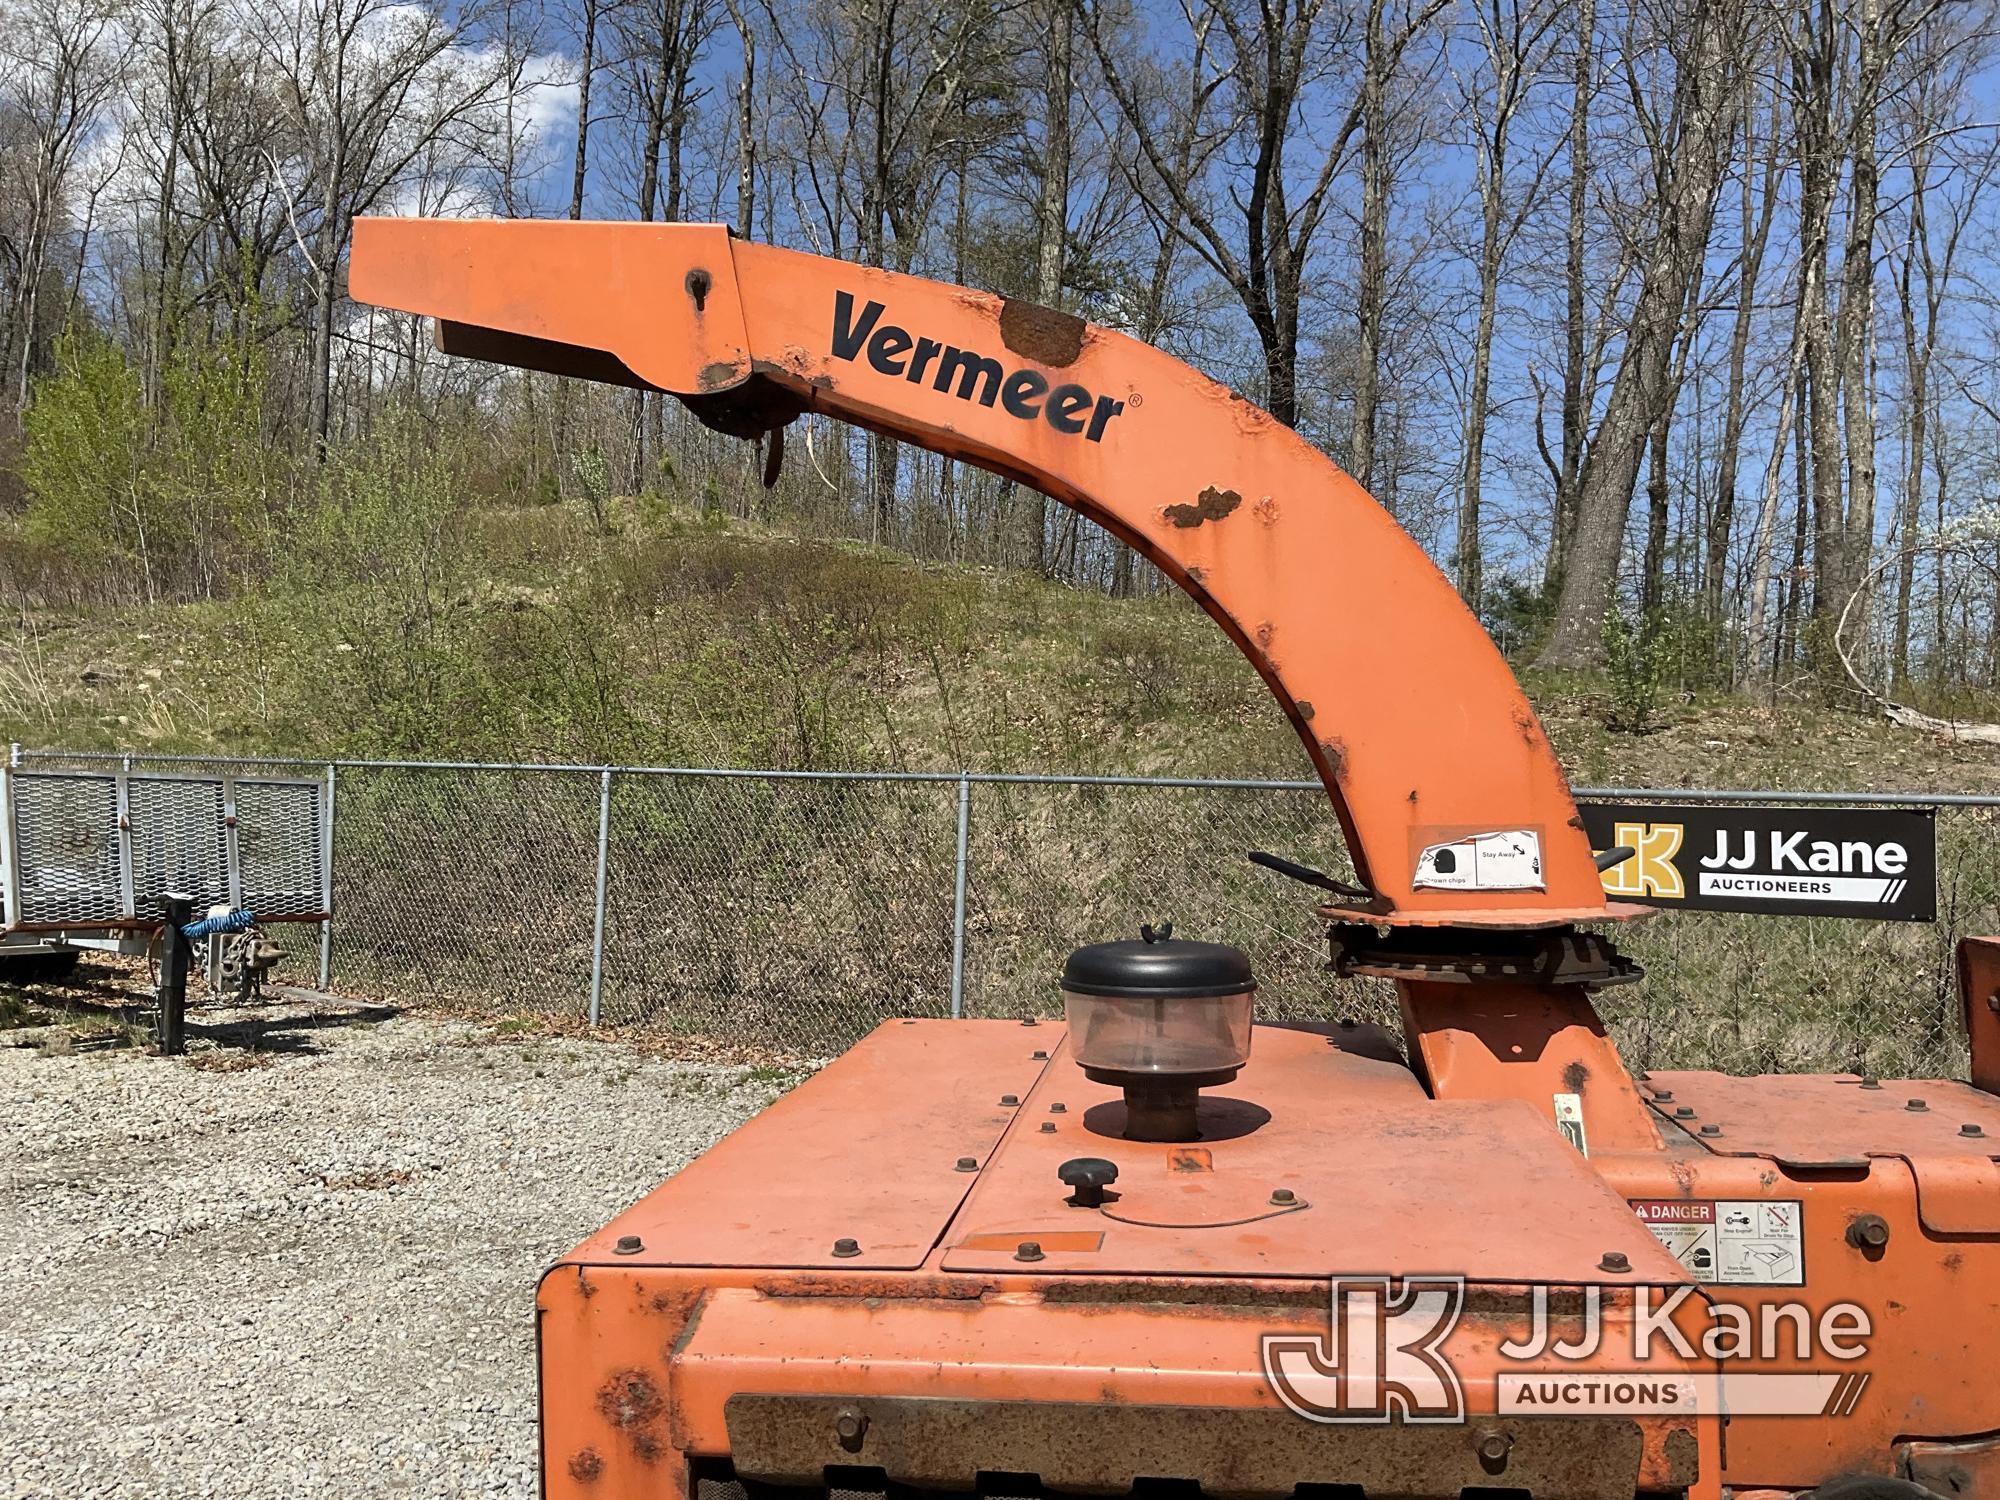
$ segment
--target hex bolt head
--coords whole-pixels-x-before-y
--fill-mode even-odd
[[[1845,1232],[1845,1237],[1850,1246],[1858,1250],[1881,1249],[1889,1240],[1889,1228],[1885,1220],[1879,1215],[1871,1213],[1862,1213],[1850,1222]]]
[[[1038,1241],[1029,1240],[1020,1242],[1014,1257],[1017,1261],[1026,1262],[1038,1262],[1046,1258],[1041,1246]]]
[[[955,1170],[962,1173],[974,1172],[978,1170],[978,1163],[976,1158],[971,1156],[961,1156],[956,1161]]]
[[[1690,1118],[1694,1116],[1696,1112],[1691,1106],[1683,1105],[1675,1107],[1674,1114],[1676,1118]]]
[[[1878,1079],[1871,1075],[1864,1075],[1861,1079],[1859,1085],[1861,1089],[1873,1091],[1880,1090],[1882,1085]]]
[[[1923,1098],[1910,1098],[1906,1104],[1906,1112],[1927,1112],[1928,1106]]]
[[[1599,1263],[1599,1269],[1607,1272],[1620,1273],[1629,1272],[1631,1268],[1629,1258],[1626,1253],[1619,1251],[1608,1251],[1602,1257]]]
[[[831,1251],[833,1256],[841,1258],[850,1258],[860,1255],[860,1246],[854,1238],[843,1237],[836,1240]]]
[[[1020,1023],[1026,1027],[1036,1027],[1039,1023],[1039,1019],[1035,1017],[1027,1017]]]
[[[1054,1123],[1045,1121],[1040,1126],[1040,1133],[1049,1134],[1056,1133],[1056,1127]]]
[[[998,1103],[1002,1106],[1011,1107],[1018,1106],[1019,1102],[1018,1096],[1011,1093],[1001,1095]]]
[[[1061,1114],[1066,1113],[1066,1104],[1062,1102],[1052,1102],[1049,1107],[1049,1112],[1055,1114]]]
[[[1653,1096],[1657,1102],[1670,1102],[1673,1098],[1673,1094],[1672,1089],[1656,1089]]]
[[[1476,1451],[1481,1459],[1490,1464],[1498,1464],[1503,1463],[1511,1447],[1512,1440],[1506,1433],[1496,1430],[1487,1430],[1479,1435]]]
[[[867,1417],[855,1407],[843,1407],[836,1415],[834,1422],[835,1434],[840,1443],[851,1451],[858,1448],[868,1425]]]
[[[1722,1135],[1722,1128],[1719,1124],[1707,1123],[1700,1127],[1700,1134],[1705,1137],[1715,1137]]]
[[[1355,1029],[1357,1025],[1356,1019],[1349,1017],[1342,1017],[1339,1022],[1340,1029],[1347,1030]]]
[[[1976,1123],[1967,1123],[1960,1126],[1960,1135],[1967,1137],[1978,1137],[1984,1134],[1982,1127]]]
[[[1035,1049],[1031,1055],[1031,1060],[1047,1060],[1049,1055],[1046,1049]]]
[[[1272,1205],[1281,1206],[1293,1206],[1297,1201],[1294,1190],[1282,1186],[1273,1190],[1269,1200]]]
[[[619,1237],[614,1247],[614,1253],[621,1255],[633,1255],[641,1252],[644,1248],[642,1237],[632,1234],[628,1234]]]

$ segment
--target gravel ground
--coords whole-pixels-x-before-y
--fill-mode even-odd
[[[534,1496],[535,1424],[532,1307],[536,1276],[549,1261],[770,1100],[783,1087],[775,1069],[664,1061],[615,1042],[506,1038],[469,1023],[361,1010],[311,1012],[295,1007],[244,1017],[198,1011],[187,1057],[164,1060],[139,1049],[75,1052],[0,1047],[0,1495],[44,1497]]]

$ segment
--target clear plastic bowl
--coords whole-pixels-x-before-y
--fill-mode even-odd
[[[1084,994],[1064,989],[1064,1004],[1073,1054],[1084,1068],[1097,1072],[1168,1077],[1232,1074],[1246,1063],[1250,1054],[1254,987],[1233,994],[1195,997],[1142,997]]]

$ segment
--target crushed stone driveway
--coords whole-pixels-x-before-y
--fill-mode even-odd
[[[472,1023],[366,1009],[307,1011],[193,1015],[189,1056],[166,1060],[134,1047],[90,1052],[0,1046],[0,1496],[182,1498],[536,1495],[535,1280],[550,1261],[775,1097],[793,1077],[773,1068],[664,1060],[619,1042],[505,1037]]]

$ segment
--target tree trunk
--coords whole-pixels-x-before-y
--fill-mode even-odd
[[[1072,57],[1072,7],[1068,0],[1054,0],[1045,19],[1049,32],[1043,128],[1044,134],[1038,228],[1036,300],[1044,306],[1058,309],[1062,305],[1072,144],[1070,124]],[[1051,572],[1047,537],[1050,501],[1037,491],[1029,508],[1029,550],[1033,569],[1046,575]]]
[[[1583,465],[1590,396],[1586,388],[1587,334],[1586,240],[1589,181],[1589,117],[1594,89],[1594,56],[1595,0],[1579,0],[1569,136],[1570,175],[1565,243],[1565,359],[1563,380],[1560,470],[1557,480],[1554,523],[1545,566],[1544,588],[1559,596],[1570,544],[1577,523],[1578,489]]]
[[[1837,339],[1846,459],[1846,504],[1830,569],[1823,559],[1822,572],[1831,586],[1815,594],[1817,665],[1830,680],[1840,668],[1833,632],[1839,615],[1853,595],[1864,589],[1873,549],[1877,486],[1871,364],[1874,341],[1874,239],[1879,209],[1879,170],[1876,153],[1877,107],[1885,52],[1880,0],[1860,0],[1855,121],[1851,132],[1852,160]],[[1854,649],[1859,662],[1868,652],[1865,628]],[[1865,622],[1868,604],[1864,600],[1857,611]]]
[[[1365,489],[1374,486],[1380,376],[1380,348],[1386,291],[1388,174],[1386,90],[1387,70],[1382,24],[1384,0],[1370,0],[1367,16],[1362,93],[1362,195],[1359,279],[1357,289],[1357,339],[1350,463],[1354,477]]]
[[[1564,567],[1554,628],[1539,664],[1552,667],[1593,668],[1602,661],[1602,621],[1612,605],[1630,505],[1650,433],[1665,418],[1674,396],[1673,349],[1693,310],[1739,96],[1734,70],[1741,66],[1742,8],[1717,2],[1700,6],[1675,82],[1674,115],[1681,121],[1677,138],[1660,144],[1666,160],[1657,167],[1659,230],[1647,256],[1623,356],[1581,473],[1575,532]]]
[[[1753,180],[1748,167],[1755,116],[1746,97],[1741,208],[1741,243],[1736,293],[1736,309],[1729,350],[1724,422],[1714,498],[1703,539],[1702,616],[1712,625],[1719,625],[1723,618],[1728,558],[1737,504],[1738,469],[1746,416],[1744,396],[1749,345],[1755,310],[1755,293],[1774,215],[1781,134],[1774,100],[1763,182],[1761,211],[1753,213]],[[1746,93],[1753,86],[1746,75]]]
[[[583,27],[580,40],[576,137],[568,218],[574,222],[583,217],[587,180],[591,93],[596,61],[596,34],[599,15],[599,0],[581,0]]]

